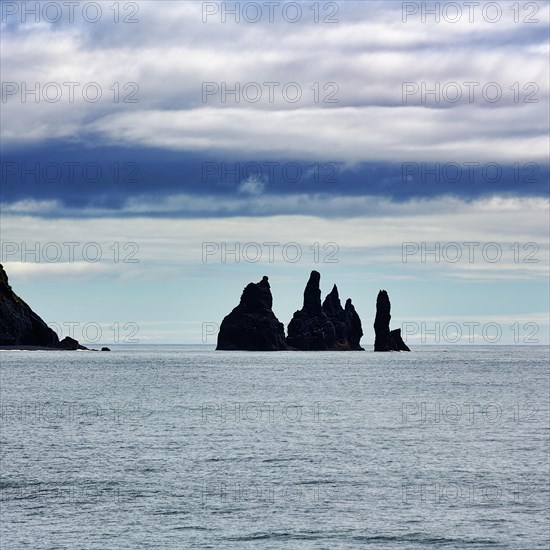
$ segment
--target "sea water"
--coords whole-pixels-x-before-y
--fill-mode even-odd
[[[547,347],[423,347],[408,353],[338,352],[289,352],[267,353],[217,352],[207,347],[166,346],[113,347],[113,352],[0,351],[0,428],[1,548],[66,549],[202,548],[317,549],[371,548],[436,549],[547,549],[549,545],[549,384]]]

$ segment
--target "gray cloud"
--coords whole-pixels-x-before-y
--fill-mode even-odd
[[[337,24],[313,24],[310,11],[294,26],[278,18],[274,24],[224,24],[215,18],[202,23],[201,2],[139,2],[138,24],[86,23],[77,17],[73,25],[2,25],[3,81],[28,84],[79,82],[74,103],[68,103],[65,89],[60,103],[21,101],[21,93],[9,97],[3,108],[2,139],[7,146],[60,138],[92,143],[96,133],[114,143],[196,151],[214,148],[237,153],[241,150],[288,152],[289,148],[302,156],[357,161],[365,160],[502,159],[529,160],[546,158],[549,84],[548,67],[549,41],[541,31],[548,22],[548,5],[541,6],[538,25],[517,25],[508,12],[499,23],[491,24],[479,18],[473,23],[422,23],[419,17],[402,22],[401,3],[341,2]],[[403,82],[431,88],[457,82],[465,99],[455,104],[442,97],[438,104],[431,95],[424,104],[420,92],[409,96],[403,104]],[[220,92],[202,99],[205,81],[221,88],[224,81],[230,89],[237,83],[255,97],[259,88],[263,99],[253,103],[242,99],[236,104],[230,95],[223,104]],[[123,103],[128,91],[121,90],[120,102],[115,105],[112,84],[138,83],[137,104]],[[82,100],[81,87],[90,81],[100,84],[104,97],[97,104]],[[495,81],[504,95],[496,104],[483,99],[483,85]],[[293,82],[301,86],[302,100],[293,102],[283,96],[284,85]],[[467,82],[476,82],[475,103],[469,105]],[[535,88],[523,89],[529,83],[536,83],[535,103],[522,103]],[[266,82],[278,83],[271,103]],[[519,103],[510,87],[518,82]],[[330,98],[338,103],[322,103]]]

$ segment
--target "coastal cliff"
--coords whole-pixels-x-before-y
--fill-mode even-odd
[[[56,348],[60,348],[60,342],[56,333],[14,292],[9,284],[7,274],[0,263],[0,345],[5,346],[21,345],[26,346],[38,346]]]
[[[25,347],[70,350],[88,350],[88,348],[82,345],[75,339],[67,337],[60,341],[57,334],[32,310],[28,304],[15,293],[9,283],[7,274],[3,267],[0,263],[0,346],[7,347]]]

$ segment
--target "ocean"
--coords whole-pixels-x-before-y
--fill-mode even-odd
[[[549,349],[523,346],[420,347],[410,353],[342,352],[289,352],[267,353],[219,352],[205,346],[112,346],[113,352],[0,351],[1,549],[67,549],[204,548],[219,549],[465,549],[549,549]]]

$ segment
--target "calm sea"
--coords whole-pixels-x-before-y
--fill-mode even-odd
[[[260,353],[218,352],[202,347],[113,347],[112,353],[0,351],[1,548],[64,549],[206,548],[227,549],[342,549],[364,547],[386,549],[549,549],[549,376],[547,347],[428,347],[409,353]]]

